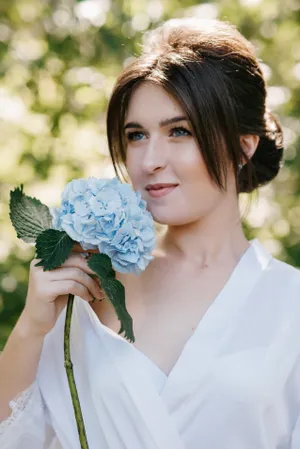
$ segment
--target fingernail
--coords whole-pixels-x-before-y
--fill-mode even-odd
[[[89,253],[84,252],[80,253],[77,253],[85,259],[87,259],[89,255],[87,254]]]

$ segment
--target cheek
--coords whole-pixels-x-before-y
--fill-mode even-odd
[[[201,154],[197,147],[191,147],[177,155],[176,161],[176,165],[178,173],[179,178],[183,183],[188,185],[190,184],[202,186],[211,184],[210,179],[205,163]]]
[[[134,190],[140,188],[141,180],[141,170],[139,169],[139,165],[136,160],[132,161],[130,154],[127,154],[126,164],[125,167],[129,177],[129,179],[131,183]]]
[[[220,191],[209,183],[197,180],[196,182],[191,179],[188,181],[183,181],[181,185],[178,187],[178,191],[174,191],[174,195],[168,198],[163,202],[157,202],[154,200],[144,197],[147,201],[148,205],[148,209],[157,223],[174,226],[185,225],[194,222],[207,215],[218,206],[218,204],[221,200],[221,195]]]
[[[217,206],[221,199],[222,195],[220,191],[210,177],[202,157],[200,154],[194,155],[185,154],[183,158],[178,158],[177,171],[178,178],[180,181],[181,185],[176,197],[176,204],[181,213],[179,219],[185,218],[196,219],[207,214]]]
[[[202,156],[201,151],[193,139],[189,139],[189,141],[181,145],[176,149],[174,154],[178,162],[183,166],[193,168],[200,170],[204,168],[205,164]]]

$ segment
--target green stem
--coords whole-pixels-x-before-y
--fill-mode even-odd
[[[72,313],[73,308],[74,296],[73,294],[69,294],[68,299],[66,315],[65,321],[64,336],[64,362],[70,390],[73,406],[76,421],[80,443],[81,445],[81,449],[89,449],[85,428],[76,385],[73,370],[73,365],[71,360],[70,349],[70,333]]]

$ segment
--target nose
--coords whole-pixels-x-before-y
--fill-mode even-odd
[[[168,152],[166,147],[166,143],[163,143],[159,137],[154,138],[153,137],[149,139],[143,155],[142,164],[142,168],[144,172],[148,174],[158,170],[162,169],[167,166],[168,160]]]

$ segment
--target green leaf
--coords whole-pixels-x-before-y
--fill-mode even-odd
[[[88,266],[97,274],[100,279],[100,280],[110,278],[112,277],[115,278],[115,271],[113,270],[111,260],[109,256],[105,254],[95,253],[88,260]]]
[[[65,231],[60,231],[53,229],[49,229],[39,234],[36,241],[36,257],[41,259],[43,259],[34,266],[44,266],[44,272],[58,267],[62,265],[69,256],[75,243],[69,236]]]
[[[133,323],[132,318],[126,309],[125,298],[125,289],[122,283],[115,279],[116,274],[112,267],[111,260],[108,255],[96,253],[92,255],[88,261],[88,266],[99,276],[101,283],[101,288],[104,292],[106,298],[113,306],[116,312],[118,318],[121,324],[119,334],[124,333],[125,338],[132,342],[135,341],[133,330]]]
[[[9,215],[12,223],[17,233],[17,237],[22,239],[28,243],[34,243],[38,235],[47,229],[51,228],[52,224],[52,218],[48,207],[35,198],[29,197],[23,193],[23,184],[21,184],[21,188],[17,187],[12,191],[10,191],[10,211]]]
[[[116,312],[121,325],[119,332],[119,334],[124,333],[125,338],[131,342],[135,341],[133,330],[133,322],[132,318],[128,312],[126,308],[125,301],[125,288],[121,282],[112,278],[101,280],[101,286],[107,298],[113,306]]]

